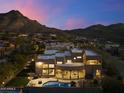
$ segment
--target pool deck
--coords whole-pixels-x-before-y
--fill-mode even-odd
[[[37,78],[39,79],[34,79],[30,81],[29,82],[27,85],[27,86],[34,87],[42,87],[43,84],[49,81],[57,81],[57,79],[53,78]],[[42,84],[38,84],[38,82],[42,82]]]
[[[78,85],[79,80],[58,80],[55,78],[37,78],[39,79],[34,79],[30,81],[29,82],[27,85],[27,86],[32,87],[42,87],[43,84],[50,81],[57,81],[61,82],[70,83],[72,81],[76,82],[76,86],[79,87],[79,83]],[[38,84],[38,82],[42,82],[42,84]],[[82,81],[84,80],[82,79],[81,79]]]

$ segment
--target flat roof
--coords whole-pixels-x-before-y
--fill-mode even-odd
[[[85,50],[86,56],[99,56],[97,53],[91,50]]]
[[[45,50],[44,54],[54,54],[59,51],[57,50],[53,50],[55,49],[51,50]]]
[[[38,58],[39,59],[46,60],[51,59],[55,59],[55,55],[38,55],[37,59]]]
[[[66,51],[64,52],[65,56],[71,56],[71,55],[70,51]]]
[[[75,48],[71,49],[71,52],[74,53],[82,53],[84,51],[82,49],[78,48]]]
[[[65,53],[55,53],[55,57],[65,57]]]

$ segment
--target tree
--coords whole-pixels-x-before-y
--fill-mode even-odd
[[[110,77],[104,77],[102,82],[103,92],[106,93],[123,93],[124,91],[124,84],[121,82],[117,80]]]

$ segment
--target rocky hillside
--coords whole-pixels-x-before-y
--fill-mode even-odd
[[[122,23],[117,23],[119,24],[114,24],[106,26],[100,24],[91,26],[84,29],[77,29],[69,31],[69,33],[71,33],[73,35],[82,36],[90,38],[103,38],[107,40],[118,42],[123,43],[124,41],[124,24]]]
[[[33,33],[39,32],[44,33],[54,33],[58,35],[56,36],[60,36],[64,38],[66,37],[64,36],[82,36],[90,38],[104,38],[104,39],[113,41],[118,42],[124,42],[124,24],[122,23],[114,24],[107,26],[102,25],[100,24],[91,26],[84,29],[76,29],[68,31],[64,31],[59,29],[46,27],[46,26],[39,23],[35,20],[32,20],[24,16],[19,11],[13,10],[7,13],[1,13],[0,16],[0,30],[1,32],[4,31],[20,32]]]
[[[13,10],[7,13],[0,14],[0,30],[3,31],[32,31],[36,30],[34,31],[42,30],[41,27],[44,28],[46,27],[40,24],[36,21],[35,20],[31,20],[24,16],[18,11]]]
[[[35,32],[48,32],[50,31],[55,32],[59,31],[59,29],[51,28],[49,28],[44,25],[42,25],[35,20],[32,20],[24,16],[23,17],[23,13],[22,15],[19,11],[13,10],[7,13],[1,13],[0,16],[0,31],[13,31],[26,32],[30,32],[28,33]]]
[[[67,34],[63,31],[59,29],[46,27],[46,26],[41,24],[35,20],[32,20],[27,17],[26,18],[23,14],[16,10],[13,10],[7,13],[1,13],[0,16],[0,32],[4,32],[6,31],[12,33],[10,32],[21,33],[31,33],[29,34],[34,33],[38,33],[36,32],[41,33],[46,35],[48,36],[51,32],[51,34],[55,34],[60,38],[64,38],[69,36],[70,38],[69,34]]]

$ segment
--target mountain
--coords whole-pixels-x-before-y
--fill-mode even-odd
[[[0,16],[0,32],[4,31],[5,33],[5,31],[9,32],[22,33],[38,33],[36,32],[44,34],[48,36],[50,34],[58,34],[56,35],[60,38],[64,38],[62,37],[66,36],[68,37],[65,32],[59,29],[47,27],[46,26],[41,24],[35,20],[32,20],[24,16],[23,14],[16,10],[13,10],[7,13],[1,13]]]
[[[39,32],[49,34],[49,33],[53,33],[57,34],[58,37],[65,38],[67,36],[76,36],[74,37],[79,36],[81,36],[91,38],[103,38],[107,40],[118,42],[123,42],[124,40],[124,23],[113,24],[111,25],[105,26],[100,24],[94,25],[91,26],[83,29],[78,29],[70,30],[66,31],[68,30],[61,30],[59,29],[46,27],[46,26],[39,23],[35,20],[32,20],[26,17],[18,11],[17,10],[13,10],[7,13],[1,13],[0,16],[0,31],[6,31],[19,32],[34,33]]]
[[[44,25],[42,25],[35,20],[32,20],[26,17],[18,11],[17,10],[13,10],[7,13],[1,13],[0,16],[0,31],[13,31],[18,32],[16,31],[21,32],[26,32],[30,33],[33,32],[31,33],[36,32],[53,32],[51,33],[60,31],[59,29],[51,28],[49,28]]]
[[[121,43],[124,42],[124,23],[117,23],[119,24],[114,24],[106,26],[99,24],[88,27],[84,29],[76,29],[71,31],[70,33],[73,35],[82,36],[90,38],[105,38],[103,39],[108,40]]]
[[[39,30],[43,30],[41,28],[41,26],[44,28],[44,26],[41,25],[36,21],[35,20],[31,20],[24,16],[18,11],[13,10],[7,13],[4,13],[0,14],[0,30],[3,31],[31,31],[35,30],[35,31]]]

